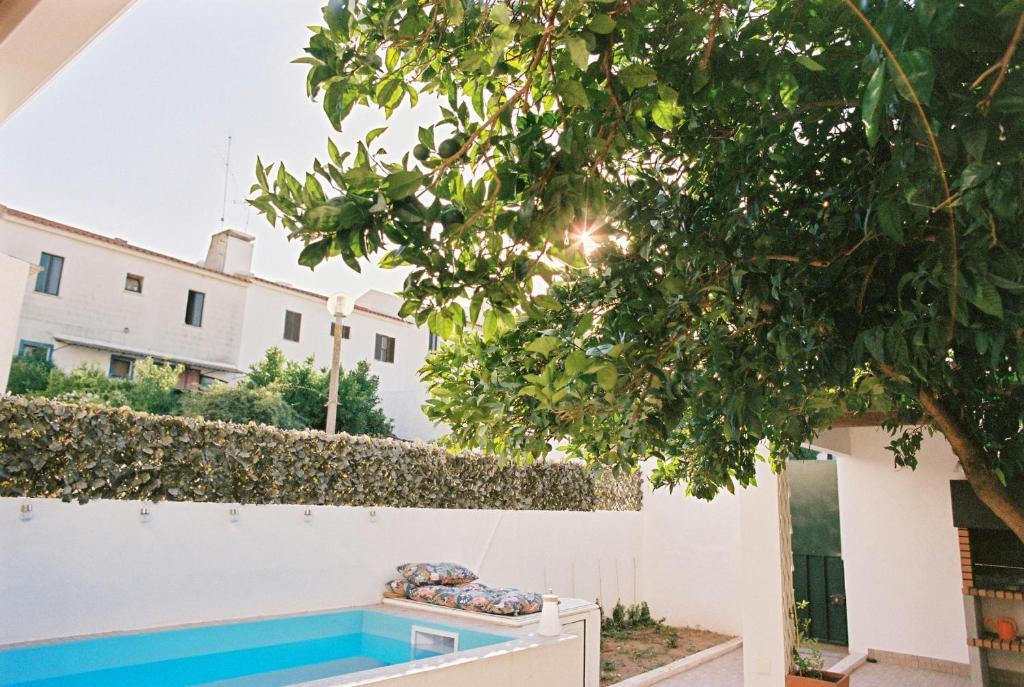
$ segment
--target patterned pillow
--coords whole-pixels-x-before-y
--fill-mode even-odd
[[[410,598],[411,592],[417,588],[402,577],[389,581],[385,586],[384,596],[392,598]]]
[[[412,600],[431,604],[451,608],[456,608],[457,604],[458,588],[449,586],[439,585],[423,585],[425,586],[413,587],[409,597]]]
[[[465,567],[452,563],[443,562],[434,564],[428,563],[409,563],[398,566],[397,570],[402,577],[415,586],[431,585],[458,585],[472,582],[477,579],[477,575]]]
[[[515,589],[492,588],[481,585],[467,585],[460,588],[456,598],[457,607],[463,610],[501,615],[517,615],[535,613],[541,610],[542,602],[542,595]]]

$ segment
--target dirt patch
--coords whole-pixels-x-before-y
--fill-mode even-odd
[[[674,627],[657,624],[652,626],[605,632],[601,640],[601,687],[607,686],[667,664],[729,640],[731,637],[708,631],[685,627]]]

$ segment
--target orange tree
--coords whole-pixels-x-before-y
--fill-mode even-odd
[[[1024,69],[1017,49],[1024,27],[1024,3],[999,1],[811,0],[370,0],[364,3],[330,2],[307,47],[308,90],[338,129],[359,106],[390,115],[426,96],[440,103],[439,114],[419,128],[419,144],[398,159],[374,150],[378,129],[349,150],[330,149],[304,178],[258,163],[252,203],[306,245],[299,262],[311,266],[338,255],[356,270],[362,258],[410,268],[403,311],[451,341],[423,370],[433,390],[428,412],[452,427],[451,442],[512,455],[539,455],[556,444],[594,463],[630,469],[640,455],[658,458],[654,480],[705,497],[753,480],[756,445],[767,440],[776,464],[843,412],[887,410],[896,463],[914,465],[923,431],[939,430],[949,440],[977,494],[1023,539],[1024,297]]]

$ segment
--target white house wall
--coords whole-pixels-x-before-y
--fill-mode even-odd
[[[24,294],[28,287],[28,282],[33,272],[31,262],[0,253],[0,316],[0,394],[5,391],[7,385],[11,358],[18,350],[18,327]]]
[[[177,356],[234,365],[238,355],[245,299],[245,282],[214,273],[158,259],[109,244],[0,216],[0,251],[38,265],[42,251],[65,258],[58,296],[38,292],[31,288],[25,294],[19,329],[21,339],[55,344],[54,361],[65,368],[96,359],[79,347],[65,348],[54,338],[66,335],[123,346],[127,348],[170,353]],[[184,324],[189,289],[206,293],[201,328]],[[125,291],[125,277],[130,273],[144,277],[142,294]],[[109,362],[109,352],[100,357]]]

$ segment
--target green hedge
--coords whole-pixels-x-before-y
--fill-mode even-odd
[[[56,497],[83,502],[96,498],[248,503],[286,503],[366,506],[562,510],[637,510],[641,503],[640,478],[599,479],[576,464],[540,463],[522,466],[473,455],[454,456],[430,445],[342,434],[331,437],[321,432],[282,430],[263,425],[245,425],[139,413],[125,409],[7,396],[0,397],[0,497]]]

